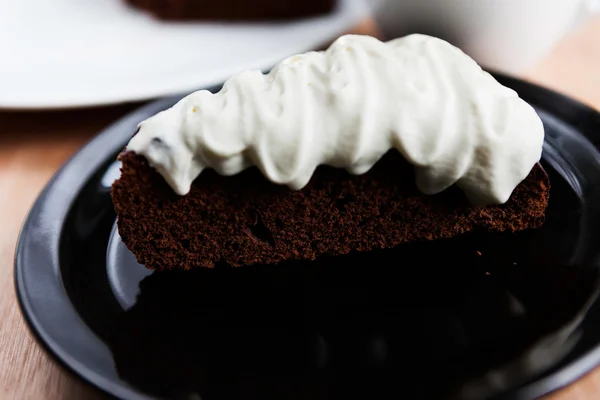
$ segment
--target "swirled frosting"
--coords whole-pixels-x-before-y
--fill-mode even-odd
[[[217,94],[202,90],[188,95],[172,107],[140,123],[138,133],[130,140],[127,149],[145,157],[179,195],[187,194],[194,179],[206,168],[212,168],[222,175],[236,174],[250,166],[257,166],[270,181],[298,190],[305,186],[319,165],[344,168],[351,174],[365,174],[389,149],[397,149],[415,168],[417,186],[424,194],[436,194],[456,183],[474,205],[498,204],[506,202],[514,189],[528,174],[541,157],[544,129],[536,112],[512,90],[500,84],[459,49],[440,39],[416,34],[386,42],[368,36],[352,35],[341,36],[324,52],[312,52],[287,58],[266,74],[256,71],[247,71],[231,77]]]

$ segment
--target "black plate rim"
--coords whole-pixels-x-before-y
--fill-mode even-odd
[[[48,330],[48,326],[57,323],[52,317],[66,318],[79,330],[78,334],[92,336],[99,344],[104,345],[78,315],[65,290],[59,270],[58,253],[62,220],[69,211],[77,193],[62,190],[62,184],[68,182],[71,187],[78,187],[88,180],[107,161],[105,157],[98,157],[98,153],[105,154],[118,152],[124,143],[123,128],[137,125],[143,115],[153,114],[173,104],[184,95],[176,95],[154,101],[135,110],[104,129],[67,160],[44,187],[27,215],[20,231],[15,254],[14,285],[20,309],[30,331],[44,349],[63,366],[77,377],[108,394],[119,398],[134,399],[151,399],[125,383],[109,379],[89,365],[76,359],[72,350],[60,346]],[[503,395],[503,399],[531,399],[554,391],[568,385],[586,374],[600,362],[600,341],[594,348],[561,369]],[[523,90],[533,93],[537,101],[532,103],[553,114],[560,114],[560,109],[554,108],[551,104],[560,104],[584,114],[600,119],[600,113],[587,105],[550,89],[500,73],[490,71],[499,81],[512,87],[519,92]],[[45,252],[49,261],[43,267],[28,260],[33,257],[32,245]],[[35,309],[41,306],[51,307],[55,312],[51,315],[42,315]],[[41,227],[46,234],[44,238],[32,237],[31,231]],[[41,298],[33,292],[43,282],[47,293]],[[585,139],[596,142],[600,136],[593,138],[583,132]],[[41,305],[40,301],[50,301]]]
[[[85,183],[106,160],[97,159],[95,163],[89,163],[97,148],[106,148],[115,153],[119,149],[117,136],[122,136],[122,127],[139,122],[138,115],[158,112],[168,104],[175,102],[180,96],[173,96],[152,102],[135,110],[104,129],[81,148],[62,165],[42,190],[27,215],[21,229],[17,242],[15,256],[14,285],[20,309],[30,331],[36,339],[48,353],[72,374],[104,392],[115,397],[140,400],[149,398],[128,387],[123,387],[122,383],[114,382],[75,359],[66,349],[60,347],[44,328],[43,316],[38,315],[34,310],[35,302],[27,288],[31,283],[26,277],[27,264],[23,258],[27,257],[29,233],[33,226],[35,217],[42,214],[47,200],[58,193],[54,193],[63,181],[73,180],[80,184]],[[70,321],[82,328],[87,335],[95,336],[78,314],[69,300],[58,269],[58,249],[61,227],[55,225],[68,213],[76,194],[66,193],[62,195],[61,200],[67,200],[60,206],[60,212],[54,212],[54,221],[46,221],[49,229],[56,228],[54,237],[48,238],[48,251],[52,261],[53,295],[57,292],[61,295],[55,299],[71,317]],[[77,172],[73,177],[64,175],[70,167]]]

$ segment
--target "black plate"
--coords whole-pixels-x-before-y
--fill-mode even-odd
[[[123,148],[138,122],[171,105],[179,98],[165,99],[145,106],[105,130],[68,161],[41,193],[22,229],[16,256],[16,289],[24,315],[37,338],[67,368],[106,393],[124,399],[175,398],[333,398],[365,396],[369,398],[431,398],[534,398],[574,381],[600,361],[600,306],[596,303],[600,220],[600,114],[568,98],[519,80],[497,75],[498,79],[535,106],[547,129],[543,161],[552,181],[551,200],[544,229],[512,235],[469,235],[448,241],[402,246],[394,250],[327,259],[314,263],[290,263],[276,267],[256,266],[233,270],[226,268],[188,273],[151,273],[137,264],[118,237],[108,188],[118,172],[115,156]]]

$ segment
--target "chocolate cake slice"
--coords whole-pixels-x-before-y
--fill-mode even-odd
[[[448,238],[471,231],[492,232],[508,231],[513,232],[542,226],[549,196],[549,178],[538,163],[529,175],[514,191],[509,201],[500,205],[473,207],[458,188],[452,187],[436,195],[424,195],[415,186],[413,167],[396,151],[391,151],[365,175],[351,175],[342,169],[320,166],[308,184],[300,192],[270,182],[254,167],[234,176],[224,177],[210,170],[203,172],[194,182],[188,196],[178,196],[143,157],[130,152],[121,153],[122,175],[113,185],[112,193],[121,238],[140,263],[151,269],[189,269],[197,267],[212,267],[220,263],[232,266],[242,266],[255,263],[269,264],[292,259],[313,259],[322,255],[339,255],[351,252],[388,248],[412,241]]]
[[[219,1],[211,0],[124,0],[130,4],[140,9],[147,11],[161,19],[168,20],[211,20],[234,21],[279,20],[308,17],[327,13],[333,10],[337,0],[312,0],[296,1],[274,0],[223,0]]]
[[[440,39],[416,34],[385,43],[368,36],[348,35],[340,37],[325,51],[292,56],[275,66],[268,74],[252,70],[231,77],[217,94],[204,90],[190,94],[171,107],[143,121],[121,155],[122,173],[112,189],[120,236],[141,263],[152,269],[186,269],[226,264],[231,266],[278,263],[285,260],[304,260],[393,247],[407,242],[448,238],[471,231],[514,232],[542,225],[549,194],[549,181],[540,164],[545,129],[536,111],[509,88],[503,86],[459,49]]]

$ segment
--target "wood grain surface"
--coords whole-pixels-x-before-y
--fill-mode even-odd
[[[0,112],[0,400],[14,399],[57,400],[89,399],[94,400],[104,398],[101,394],[64,371],[37,344],[27,329],[19,310],[13,288],[13,259],[16,242],[24,217],[43,186],[64,161],[97,132],[121,116],[134,109],[138,103],[103,108],[54,112]],[[527,79],[560,91],[600,110],[600,17],[594,19],[562,41],[549,56],[525,75]],[[545,400],[575,400],[600,399],[600,367],[577,382],[549,396]],[[371,22],[366,22],[358,31],[369,33],[376,29]]]

